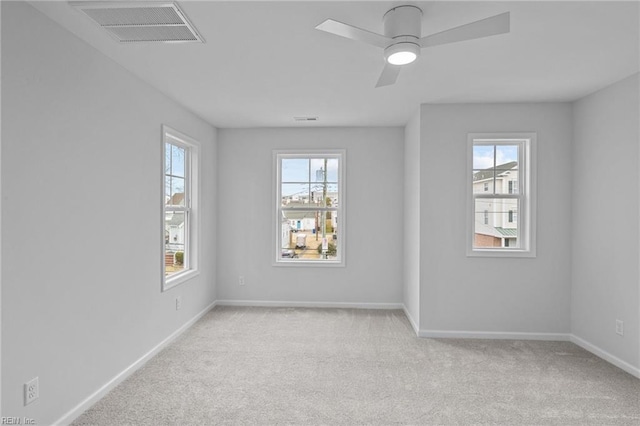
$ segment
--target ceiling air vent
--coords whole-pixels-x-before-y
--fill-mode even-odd
[[[77,2],[71,1],[70,5],[81,11],[104,29],[118,41],[123,43],[142,42],[205,42],[199,34],[176,3],[122,2],[101,2],[85,1]]]
[[[300,122],[318,121],[318,117],[305,117],[299,116],[301,117],[294,117],[294,120]]]

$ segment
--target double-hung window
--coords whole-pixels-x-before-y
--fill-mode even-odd
[[[195,140],[168,127],[163,125],[163,200],[162,204],[163,240],[163,291],[183,282],[197,274],[197,223],[198,167],[198,144]]]
[[[535,257],[535,145],[536,135],[531,133],[524,134],[470,134],[468,138],[469,147],[467,188],[469,203],[468,213],[467,256],[478,256]]]
[[[274,151],[275,189],[275,213],[274,217],[275,265],[344,265],[345,207],[345,181],[344,176],[345,150],[307,151],[288,151]]]

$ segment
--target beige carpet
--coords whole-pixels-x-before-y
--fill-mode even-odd
[[[373,424],[452,425],[485,424],[520,425],[612,425],[617,424],[640,425],[640,381],[628,374],[568,342],[418,339],[401,311],[336,309],[217,307],[166,349],[75,421],[74,425],[165,425],[250,424],[343,425]]]

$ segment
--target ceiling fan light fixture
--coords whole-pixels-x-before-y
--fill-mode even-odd
[[[353,40],[360,41],[384,49],[384,55],[385,65],[375,87],[377,88],[394,84],[403,66],[414,62],[418,57],[422,48],[430,47],[482,38],[510,32],[510,12],[506,12],[483,19],[465,24],[422,37],[422,11],[419,7],[412,5],[401,5],[391,9],[383,16],[384,30],[384,35],[373,32],[331,19],[327,19],[316,27],[316,29]]]
[[[405,65],[414,62],[420,54],[420,46],[414,43],[408,42],[401,42],[390,46],[385,49],[385,60],[392,65]]]

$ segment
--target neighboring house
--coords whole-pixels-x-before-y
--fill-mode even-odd
[[[476,199],[475,214],[475,226],[474,245],[480,247],[506,247],[515,246],[517,242],[517,199],[501,199]],[[494,193],[494,185],[496,194],[513,194],[518,192],[518,177],[517,162],[513,161],[496,166],[496,174],[494,179],[494,169],[492,168],[475,172],[473,179],[473,193]]]
[[[167,205],[175,206],[179,206],[184,205],[185,194],[183,193],[174,193],[171,197],[167,199],[166,204]]]
[[[312,233],[316,226],[316,222],[317,212],[313,211],[284,211],[283,214],[289,225],[291,229],[295,232],[302,231],[306,231]]]
[[[168,251],[183,251],[185,242],[184,237],[184,214],[167,213],[165,224],[165,238]]]
[[[173,252],[182,251],[184,250],[185,238],[184,225],[184,213],[180,213],[166,212],[165,219],[165,240],[167,251]],[[184,205],[184,193],[175,193],[171,198],[167,200],[167,205]]]
[[[322,198],[323,189],[315,189],[311,191],[310,196],[306,194],[295,194],[282,197],[283,205],[287,205],[294,204],[307,207],[311,204],[312,205],[316,205]],[[338,192],[326,191],[326,197],[330,199],[332,206],[336,206],[338,202]],[[309,201],[310,197],[312,199]]]
[[[283,211],[281,222],[281,248],[288,249],[290,245],[291,241],[291,232],[292,228],[289,220],[285,216]]]
[[[305,231],[312,234],[314,230],[321,231],[322,227],[322,217],[320,212],[306,209],[313,209],[317,204],[294,201],[287,197],[283,197],[283,203],[288,207],[299,207],[301,211],[294,211],[288,210],[283,212],[283,216],[287,219],[293,232]],[[327,212],[326,220],[327,232],[333,233],[337,226],[337,216],[331,212]],[[337,193],[333,193],[327,192],[327,196],[331,201],[331,206],[337,207]],[[317,199],[322,199],[321,196]]]

